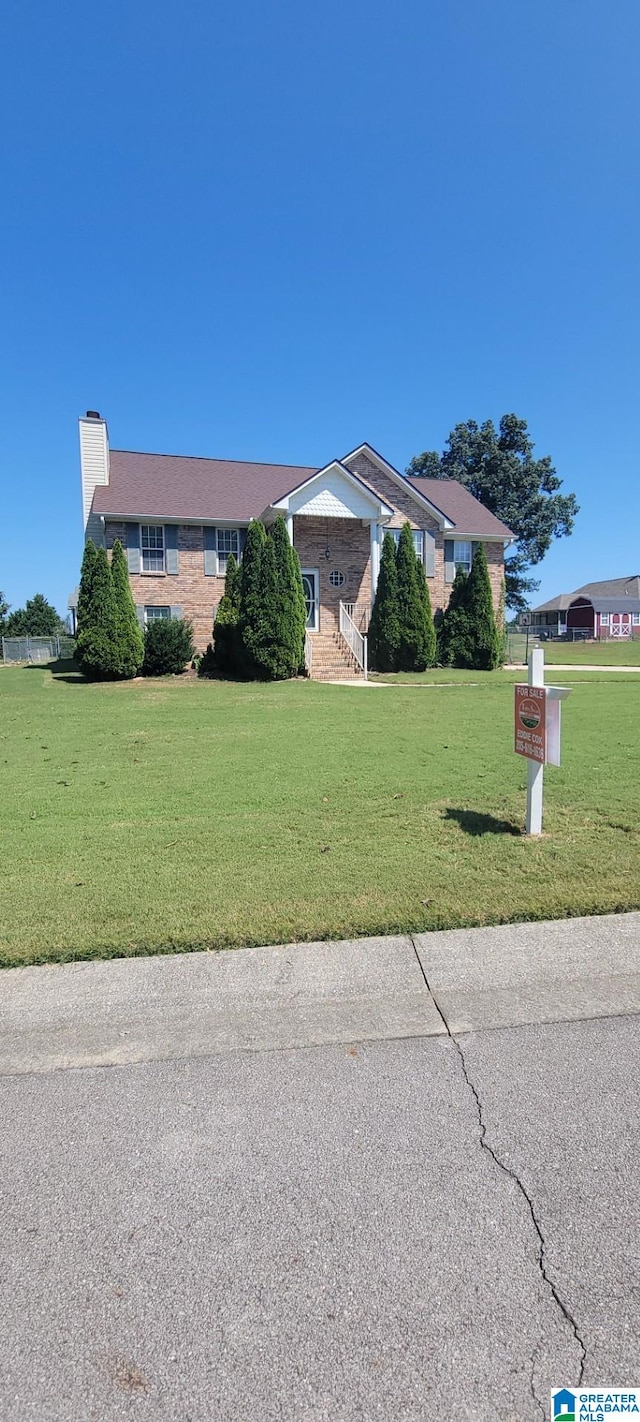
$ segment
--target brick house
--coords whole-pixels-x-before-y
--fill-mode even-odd
[[[268,525],[281,513],[300,559],[308,611],[307,651],[311,674],[319,678],[357,673],[378,575],[383,534],[389,530],[397,537],[407,519],[412,527],[416,553],[424,564],[434,613],[446,607],[457,564],[469,569],[477,541],[484,543],[496,611],[499,605],[506,547],[513,538],[509,530],[456,481],[404,477],[367,443],[320,468],[254,463],[110,450],[106,421],[90,411],[79,423],[85,536],[110,549],[118,538],[126,550],[132,592],[141,624],[157,617],[184,616],[192,620],[196,645],[202,650],[211,639],[215,611],[222,596],[229,553],[241,559],[249,521],[259,517]]]

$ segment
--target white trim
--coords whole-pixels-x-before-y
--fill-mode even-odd
[[[135,522],[149,524],[164,524],[194,527],[211,527],[248,528],[253,519],[249,518],[240,520],[228,518],[202,517],[186,517],[178,515],[157,515],[105,512],[98,515],[102,521],[109,520],[128,523]]]
[[[344,456],[341,462],[348,466],[349,461],[364,453],[377,467],[380,471],[385,473],[417,503],[419,507],[425,508],[430,512],[441,529],[452,529],[456,526],[446,515],[410,484],[406,478],[365,442],[360,446]]]
[[[359,491],[361,497],[375,509],[378,517],[391,517],[395,511],[391,508],[355,474],[350,471],[340,460],[333,460],[328,464],[269,506],[272,510],[289,512],[291,499],[306,489],[316,481],[320,480],[331,472],[336,471]]]
[[[319,569],[315,568],[301,568],[301,577],[310,576],[315,579],[315,591],[314,626],[306,624],[306,633],[317,632],[320,630],[320,584]]]
[[[371,585],[371,603],[373,603],[376,593],[379,575],[380,561],[380,525],[372,519],[369,526],[370,532]]]

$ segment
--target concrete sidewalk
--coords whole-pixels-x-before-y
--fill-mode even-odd
[[[640,913],[620,915],[328,943],[314,943],[163,957],[134,958],[8,970],[1,973],[0,1074],[199,1057],[235,1051],[261,1051],[332,1044],[437,1036],[446,1032],[443,1017],[452,1033],[640,1013]]]
[[[0,1343],[0,1417],[17,1422],[128,1422],[133,1417],[161,1422],[430,1422],[445,1415],[473,1422],[550,1422],[551,1387],[634,1384],[639,1348],[637,1239],[640,1233],[640,914],[629,915],[438,934],[9,970],[0,975],[0,1069],[3,1319]]]

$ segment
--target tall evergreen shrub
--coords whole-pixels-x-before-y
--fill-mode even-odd
[[[262,604],[261,567],[266,540],[266,530],[261,520],[254,520],[249,524],[241,568],[240,605],[238,625],[238,672],[249,678],[256,678],[262,674],[256,658],[256,652],[264,640],[264,620]]]
[[[88,611],[91,604],[93,578],[95,567],[97,548],[90,538],[85,545],[82,562],[76,614],[76,634],[78,635],[86,628]]]
[[[131,591],[125,555],[120,541],[116,540],[112,550],[111,571],[116,609],[116,642],[115,657],[119,676],[128,679],[134,677],[142,666],[144,654],[144,634],[139,624]]]
[[[422,670],[435,665],[437,641],[429,589],[423,563],[417,558],[419,593],[423,608],[424,623],[426,627],[425,658],[426,658],[424,667],[416,665],[415,670]]]
[[[478,543],[466,587],[466,604],[472,644],[472,660],[469,665],[478,670],[492,670],[500,665],[500,637],[497,629],[485,550],[483,544]]]
[[[397,654],[397,669],[408,671],[423,671],[433,660],[435,649],[433,621],[425,578],[420,579],[420,569],[414,546],[410,524],[406,521],[401,531],[396,560],[398,597],[398,615],[400,632]]]
[[[276,659],[285,676],[295,676],[304,663],[304,641],[306,625],[306,606],[298,554],[291,543],[284,519],[280,516],[275,520],[269,535],[273,543],[278,593],[278,615],[274,632],[281,645]]]
[[[447,607],[444,612],[438,635],[438,659],[443,666],[466,667],[472,665],[473,643],[467,606],[467,587],[468,577],[462,568],[458,566]]]
[[[224,674],[232,674],[239,670],[239,638],[238,627],[240,608],[241,571],[233,554],[228,558],[224,593],[217,610],[213,630],[213,650],[216,669]],[[209,648],[200,667],[203,675],[209,674]]]
[[[397,656],[400,639],[396,558],[396,547],[391,535],[386,533],[383,540],[377,588],[373,606],[368,634],[368,650],[371,668],[381,672],[390,672],[396,670]]]
[[[81,610],[81,625],[76,644],[76,659],[84,675],[90,680],[103,680],[116,678],[121,675],[117,650],[117,633],[118,621],[113,581],[106,550],[101,548],[95,550],[95,558],[88,583],[86,599]]]

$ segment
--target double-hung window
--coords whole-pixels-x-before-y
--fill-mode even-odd
[[[424,563],[424,532],[420,529],[412,529],[412,537],[414,550],[419,561]],[[384,531],[390,533],[397,547],[400,540],[401,529],[386,529]]]
[[[160,525],[141,525],[142,572],[163,573],[165,568],[164,559],[164,528]]]
[[[601,625],[605,626],[609,626],[610,617],[608,612],[602,612],[600,620],[601,620]]]
[[[632,614],[632,626],[640,626],[640,611],[634,611]]]
[[[232,553],[238,563],[240,559],[240,538],[238,529],[219,528],[217,530],[217,549],[218,569],[219,575],[226,574],[228,558]]]
[[[470,541],[462,541],[454,540],[454,560],[456,571],[461,568],[467,575],[470,572],[472,563],[472,546]]]

